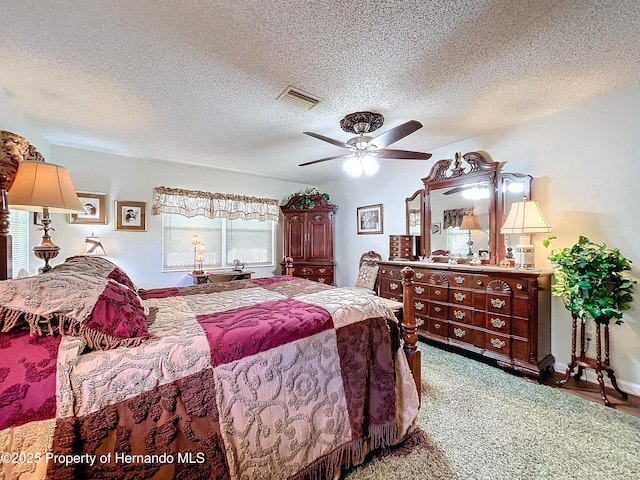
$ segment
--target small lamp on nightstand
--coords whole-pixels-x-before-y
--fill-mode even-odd
[[[7,195],[7,201],[10,207],[14,209],[42,212],[42,217],[40,230],[44,231],[41,243],[33,248],[34,255],[45,261],[45,265],[38,270],[45,273],[50,269],[49,260],[57,256],[60,248],[51,241],[49,231],[54,229],[50,227],[49,213],[84,213],[85,211],[77,196],[70,177],[69,171],[65,168],[54,164],[37,161],[22,161],[19,165],[14,181]]]
[[[80,255],[88,255],[105,256],[106,253],[100,241],[99,237],[94,236],[93,231],[91,236],[86,237],[84,245]]]
[[[515,268],[528,269],[534,269],[534,247],[531,243],[528,234],[539,233],[549,233],[551,228],[544,218],[540,210],[538,203],[534,201],[527,201],[524,197],[522,202],[517,202],[513,203],[506,220],[500,231],[501,234],[512,234],[514,233],[525,234],[520,236],[519,242],[514,249]]]

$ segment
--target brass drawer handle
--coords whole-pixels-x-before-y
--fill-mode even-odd
[[[461,320],[465,318],[466,314],[466,312],[457,310],[454,310],[453,315],[459,320]]]
[[[498,339],[492,338],[491,337],[490,341],[494,348],[496,348],[503,349],[506,344],[506,342]]]
[[[437,289],[435,291],[434,289],[434,294],[438,296],[441,296],[441,290]]]
[[[438,306],[434,307],[434,311],[436,312],[440,312],[441,311],[441,307],[436,307]]]
[[[390,283],[390,289],[393,290],[397,290],[399,288],[399,284],[395,283]]]
[[[326,269],[322,268],[320,268],[319,271],[321,273],[325,273]]]
[[[415,287],[415,292],[420,295],[421,294],[423,294],[425,290],[424,287],[417,286],[419,287]]]
[[[424,273],[420,272],[416,272],[416,274],[415,275],[417,279],[422,279],[424,277]]]
[[[491,301],[491,304],[494,308],[501,309],[506,305],[506,301],[497,298],[493,298],[489,301]]]
[[[439,323],[434,323],[434,327],[435,329],[439,329],[441,328],[441,324]]]
[[[465,278],[460,276],[455,276],[457,277],[454,277],[456,283],[461,284],[463,284],[465,280]]]
[[[320,277],[317,281],[320,283],[325,283],[325,279],[323,276],[321,279]]]
[[[416,318],[416,326],[421,327],[424,325],[424,320],[421,318]]]
[[[464,337],[464,336],[466,333],[466,331],[462,329],[458,328],[454,328],[454,332],[455,336],[459,337],[460,338]]]
[[[491,318],[490,321],[494,328],[502,328],[506,325],[506,321],[498,318]]]
[[[476,282],[478,286],[482,286],[483,284],[482,280],[477,280],[477,282]]]
[[[523,285],[519,283],[516,286],[517,289],[521,290],[523,289]]]
[[[423,310],[425,306],[423,303],[419,302],[415,302],[415,309],[418,310]]]
[[[460,293],[461,292],[457,292],[454,294],[454,298],[458,301],[464,301],[466,298],[466,294]]]

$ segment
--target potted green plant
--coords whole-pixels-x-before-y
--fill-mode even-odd
[[[285,198],[285,204],[295,197],[296,201],[292,206],[295,208],[309,209],[315,207],[319,199],[321,199],[328,205],[332,205],[329,194],[323,192],[319,192],[316,187],[310,187],[292,194]]]
[[[631,261],[625,258],[617,248],[608,248],[604,243],[598,244],[581,235],[576,244],[562,249],[554,248],[547,258],[556,265],[555,282],[551,288],[552,295],[562,298],[567,309],[584,323],[588,317],[600,324],[608,325],[612,319],[617,325],[622,323],[623,311],[630,309],[635,281],[629,278],[624,272],[631,270]],[[555,236],[550,236],[542,242],[548,248]]]

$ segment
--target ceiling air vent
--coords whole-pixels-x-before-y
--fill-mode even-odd
[[[319,98],[315,97],[310,94],[297,89],[289,85],[276,99],[281,100],[291,104],[305,110],[311,109],[321,101]]]

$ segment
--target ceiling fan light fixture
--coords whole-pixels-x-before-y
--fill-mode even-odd
[[[360,163],[363,170],[367,176],[371,176],[375,174],[379,169],[379,165],[377,161],[372,157],[368,155],[364,155],[361,159]]]
[[[359,178],[362,174],[363,169],[359,158],[355,157],[351,157],[346,160],[343,165],[343,168],[348,175],[354,178]]]

